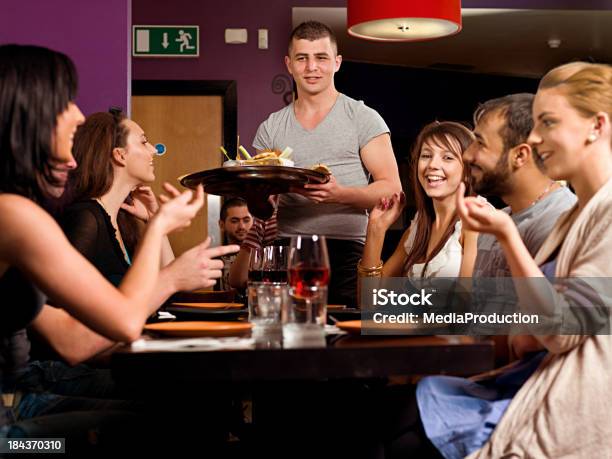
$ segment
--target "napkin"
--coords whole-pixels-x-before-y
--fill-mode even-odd
[[[132,350],[137,351],[201,351],[230,350],[251,349],[255,347],[255,341],[251,338],[227,337],[221,338],[197,338],[175,339],[141,339],[134,341],[131,345]]]
[[[325,324],[324,331],[326,335],[338,335],[347,334],[347,332],[340,329],[334,325]]]

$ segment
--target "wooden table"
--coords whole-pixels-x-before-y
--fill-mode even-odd
[[[207,351],[138,351],[126,345],[112,355],[112,375],[119,384],[128,387],[158,386],[162,387],[198,383],[252,383],[268,381],[309,381],[333,379],[361,379],[434,374],[448,374],[465,376],[493,369],[494,345],[491,341],[478,341],[470,337],[444,337],[426,336],[402,337],[354,336],[348,335],[332,336],[328,340],[328,347],[303,349],[262,349]]]
[[[241,439],[238,446],[244,457],[362,457],[361,441],[371,442],[378,438],[372,429],[385,427],[382,421],[395,419],[410,404],[408,400],[414,392],[413,386],[389,386],[401,389],[402,399],[390,399],[386,394],[388,377],[434,374],[469,375],[492,369],[494,358],[494,344],[490,341],[478,341],[469,337],[398,337],[330,335],[325,348],[297,349],[262,349],[207,351],[137,351],[126,345],[112,355],[112,373],[119,387],[128,393],[150,398],[156,406],[175,407],[181,412],[168,418],[181,420],[175,425],[192,426],[196,431],[173,439],[174,443],[181,445],[186,438],[196,442],[196,448],[203,433],[230,430]],[[245,421],[235,430],[236,406],[243,413],[251,413],[250,421]],[[198,422],[185,422],[191,416]],[[336,451],[325,445],[336,445]]]

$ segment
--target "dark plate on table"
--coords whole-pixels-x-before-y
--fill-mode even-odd
[[[248,313],[247,309],[230,309],[216,310],[197,308],[167,306],[164,310],[176,316],[176,321],[204,321],[208,320],[213,321],[248,321]]]
[[[236,166],[232,167],[222,167],[193,173],[179,178],[180,183],[187,188],[194,188],[201,183],[206,193],[223,196],[240,196],[247,200],[250,211],[257,217],[267,219],[272,215],[273,209],[267,200],[269,195],[285,193],[289,191],[290,187],[298,187],[308,184],[327,183],[331,175],[307,169],[283,166]]]

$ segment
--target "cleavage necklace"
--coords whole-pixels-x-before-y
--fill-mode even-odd
[[[117,225],[113,223],[111,216],[104,204],[100,198],[93,198],[103,209],[108,216],[111,221],[111,224],[115,232],[115,238],[119,244],[121,250],[123,254],[125,260],[130,267],[132,263],[126,247],[121,236],[121,234]]]

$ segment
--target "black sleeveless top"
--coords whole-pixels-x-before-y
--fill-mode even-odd
[[[33,320],[39,313],[46,300],[45,296],[16,268],[9,267],[5,273],[0,277],[0,336],[6,336],[18,330],[23,328]]]
[[[125,275],[129,267],[117,238],[109,216],[99,203],[93,200],[76,202],[66,209],[60,219],[60,224],[71,244],[93,264],[104,277],[110,281],[113,285],[118,286]]]
[[[45,296],[16,268],[10,267],[0,278],[0,392],[13,392],[16,373],[28,363],[30,346],[24,327],[37,316],[46,300]],[[9,421],[8,414],[0,402],[0,426],[6,425]]]

